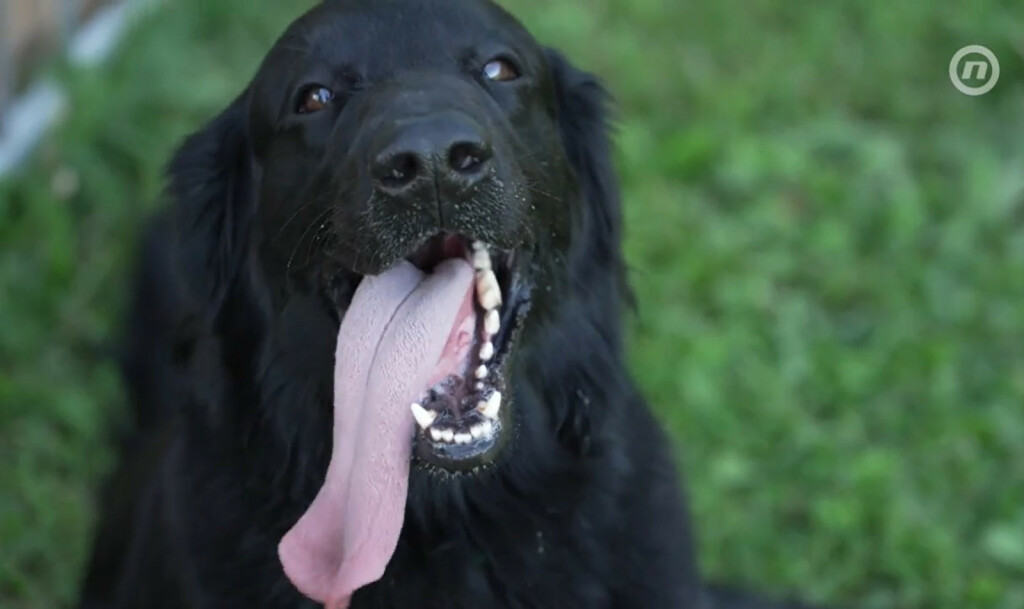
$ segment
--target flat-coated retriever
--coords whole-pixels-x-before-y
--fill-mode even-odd
[[[136,423],[104,497],[93,557],[83,586],[82,606],[92,608],[416,608],[706,608],[754,604],[703,586],[698,575],[686,506],[667,442],[638,393],[623,360],[622,312],[629,299],[620,245],[620,206],[606,131],[607,95],[597,80],[536,43],[514,19],[487,0],[337,0],[318,6],[291,25],[269,53],[251,83],[223,113],[185,141],[169,166],[168,207],[145,239],[124,366]]]

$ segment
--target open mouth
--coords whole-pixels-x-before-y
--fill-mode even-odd
[[[398,260],[379,273],[361,276],[340,318],[334,363],[333,428],[330,463],[317,496],[279,545],[279,555],[291,582],[309,597],[334,607],[364,583],[379,579],[399,540],[413,467],[434,475],[470,474],[491,464],[513,435],[508,365],[529,304],[529,285],[518,270],[527,262],[517,251],[505,251],[462,236],[444,233],[430,237],[405,260]]]
[[[407,259],[426,273],[445,260],[462,257],[472,265],[474,274],[474,295],[471,306],[462,311],[445,348],[439,370],[417,402],[411,404],[411,412],[417,423],[413,451],[414,458],[425,464],[456,470],[471,469],[488,463],[509,437],[511,402],[507,384],[506,368],[512,348],[529,304],[529,290],[517,271],[516,251],[502,251],[480,241],[472,241],[462,236],[442,233],[430,238]]]

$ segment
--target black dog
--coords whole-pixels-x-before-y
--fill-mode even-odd
[[[623,361],[621,319],[629,297],[620,248],[620,209],[606,135],[606,94],[596,80],[537,44],[512,17],[485,0],[338,0],[319,6],[293,24],[269,54],[249,87],[219,116],[183,144],[170,166],[169,209],[148,236],[136,292],[125,370],[137,425],[105,497],[96,547],[83,590],[84,608],[295,608],[316,606],[367,608],[690,608],[744,606],[747,601],[705,589],[698,576],[683,494],[666,442],[633,384]]]

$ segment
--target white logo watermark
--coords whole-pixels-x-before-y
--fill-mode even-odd
[[[962,93],[972,96],[979,96],[991,91],[998,81],[1000,70],[999,63],[993,52],[986,47],[979,45],[968,45],[958,50],[952,58],[949,64],[949,76],[954,87]],[[966,85],[965,80],[981,82],[976,86]]]

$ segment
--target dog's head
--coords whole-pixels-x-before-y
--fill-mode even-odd
[[[571,67],[559,54],[541,47],[512,17],[487,0],[336,0],[323,3],[295,22],[270,51],[249,88],[219,117],[185,144],[172,166],[172,192],[181,203],[191,231],[209,240],[185,261],[192,286],[203,298],[211,325],[237,328],[240,302],[263,301],[270,327],[291,308],[332,322],[331,338],[337,337],[335,362],[311,338],[306,369],[310,375],[334,368],[333,450],[329,471],[316,501],[282,545],[282,557],[293,581],[315,599],[340,598],[375,577],[393,548],[401,522],[409,476],[435,479],[472,476],[539,451],[584,450],[591,416],[588,390],[616,376],[620,345],[618,310],[624,289],[619,247],[619,209],[605,132],[605,93],[592,77]]]

